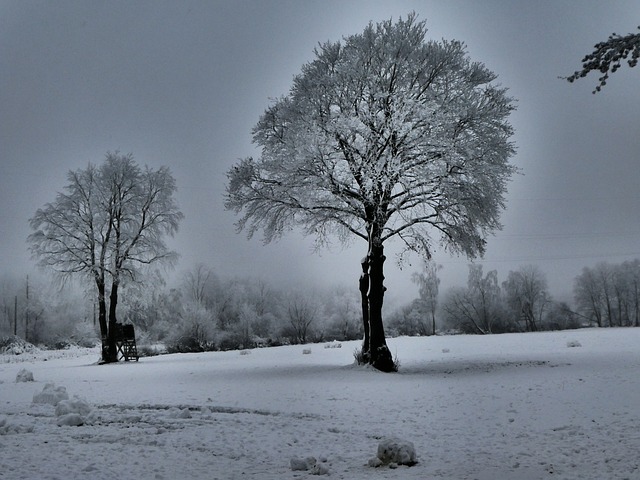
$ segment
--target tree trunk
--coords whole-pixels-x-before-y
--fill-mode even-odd
[[[431,312],[432,328],[432,335],[436,335],[436,323],[435,312],[432,308]]]
[[[383,246],[380,240],[380,233],[375,223],[371,228],[369,240],[369,252],[368,257],[369,269],[368,273],[369,279],[369,287],[367,296],[368,300],[369,326],[369,363],[377,369],[386,372],[396,371],[397,369],[386,343],[382,317],[382,310],[384,293],[386,289],[383,284],[384,279],[383,270],[385,258]]]
[[[369,268],[369,264],[368,257],[364,257],[361,262],[362,270],[363,270],[359,280],[359,290],[361,294],[362,322],[363,321],[364,336],[361,353],[363,362],[369,363],[369,346],[370,341],[369,322],[369,309],[368,300],[369,280],[369,276],[368,272]]]
[[[102,347],[102,362],[107,362],[108,358],[108,333],[107,318],[105,294],[105,285],[103,280],[96,279],[96,284],[98,292],[98,307],[99,311],[98,316],[98,321],[100,328]]]
[[[112,284],[110,295],[108,324],[107,347],[107,358],[102,359],[107,363],[118,362],[117,356],[116,335],[117,329],[116,325],[117,323],[116,310],[118,299],[118,284],[115,280]]]
[[[638,286],[637,282],[634,281],[634,294],[635,321],[634,323],[635,327],[636,327],[640,326],[640,314],[639,307],[640,309],[639,300],[639,295]]]

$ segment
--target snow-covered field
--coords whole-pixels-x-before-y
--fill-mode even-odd
[[[314,478],[311,470],[292,470],[291,460],[314,456],[321,468],[314,471],[342,479],[640,479],[640,328],[483,336],[449,336],[389,339],[389,347],[401,360],[400,374],[385,374],[353,365],[353,352],[359,342],[344,342],[340,348],[325,348],[324,344],[217,353],[167,355],[112,365],[96,366],[97,350],[79,350],[55,354],[0,355],[0,479],[279,479]],[[382,439],[394,437],[414,443],[418,463],[411,467],[367,466]],[[61,392],[64,386],[71,401],[56,409],[41,392]],[[22,368],[32,373],[35,381],[15,381]],[[73,405],[82,407],[71,422]]]

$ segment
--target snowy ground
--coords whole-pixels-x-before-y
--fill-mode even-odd
[[[172,355],[144,358],[138,362],[97,366],[97,351],[0,356],[0,479],[286,479],[313,478],[309,471],[291,470],[291,459],[313,456],[329,470],[329,478],[350,479],[640,479],[640,328],[484,336],[453,336],[389,339],[389,346],[402,362],[400,374],[383,374],[367,368],[353,366],[353,352],[359,342],[344,342],[341,348],[324,348],[324,344],[254,350],[247,354],[236,352]],[[48,382],[65,388],[70,397],[81,397],[91,408],[82,426],[61,426],[53,404],[34,403],[34,394],[41,393]],[[381,438],[397,437],[414,443],[419,463],[413,467],[373,468],[366,464],[375,454]],[[21,368],[32,372],[35,382],[15,382]]]

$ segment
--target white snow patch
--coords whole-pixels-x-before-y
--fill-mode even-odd
[[[326,462],[326,458],[321,458],[319,462],[315,457],[311,456],[310,457],[302,458],[293,457],[290,461],[290,467],[292,471],[309,471],[310,474],[315,475],[329,475],[330,473],[329,467],[323,462]]]
[[[57,422],[57,426],[80,426],[84,425],[85,421],[83,416],[77,413],[69,413],[58,417]]]
[[[42,392],[34,393],[32,402],[35,404],[49,404],[55,406],[63,400],[68,400],[69,397],[66,390],[64,386],[55,387],[55,384],[51,383],[47,383],[43,388]]]
[[[353,352],[362,342],[343,342],[343,349],[315,348],[312,356],[302,357],[300,345],[250,350],[252,355],[242,356],[235,352],[215,352],[144,357],[140,362],[96,365],[96,350],[46,351],[31,356],[0,355],[0,457],[4,476],[14,479],[49,478],[108,480],[115,478],[198,479],[206,478],[260,480],[302,479],[330,470],[331,479],[368,480],[372,477],[417,479],[538,479],[589,480],[638,478],[639,464],[635,455],[640,427],[636,401],[640,396],[640,327],[478,336],[440,336],[388,339],[389,348],[402,358],[402,368],[396,374],[383,374],[372,369],[353,366]],[[388,437],[411,440],[418,462],[411,469],[393,462],[375,472],[366,465],[381,439]],[[16,383],[15,358],[22,358],[28,371],[51,385],[35,396],[31,383]],[[67,390],[87,402],[85,407],[56,417],[53,405],[69,399],[56,397]],[[291,471],[290,459],[315,454],[316,462],[306,470]],[[579,341],[581,348],[567,348],[567,342]]]
[[[31,433],[35,430],[33,425],[25,425],[15,421],[13,421],[5,416],[0,416],[0,435],[7,435],[16,434]]]
[[[170,418],[179,419],[187,419],[192,418],[192,415],[188,408],[172,408],[170,409],[169,410],[169,414]]]
[[[412,466],[417,463],[417,459],[415,447],[412,442],[395,438],[386,438],[379,443],[377,451],[377,457],[383,465],[388,465],[392,466],[403,465]]]
[[[316,459],[313,457],[301,458],[293,457],[290,461],[290,467],[292,471],[306,471],[311,469],[316,463]]]
[[[40,349],[28,342],[14,335],[6,337],[0,337],[0,355],[15,356],[27,353],[31,353],[35,354],[40,352]]]
[[[16,378],[15,382],[17,383],[32,382],[34,381],[34,377],[32,372],[26,369],[21,369],[16,376]]]
[[[77,414],[83,416],[89,415],[92,409],[88,402],[86,400],[79,398],[76,396],[72,399],[64,399],[58,402],[55,409],[55,416],[62,416],[67,415],[72,413]]]

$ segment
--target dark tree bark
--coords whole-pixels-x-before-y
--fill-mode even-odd
[[[116,312],[118,300],[118,283],[114,281],[111,288],[109,303],[108,334],[107,339],[106,357],[102,359],[106,363],[118,362],[117,353],[116,339],[117,325],[117,319]]]
[[[370,341],[369,322],[369,303],[368,299],[369,283],[369,262],[368,257],[364,257],[361,262],[362,270],[363,270],[359,280],[359,290],[361,294],[361,302],[364,336],[361,353],[363,362],[369,363],[369,345]]]
[[[102,356],[102,362],[107,362],[109,357],[108,352],[108,336],[109,330],[107,322],[106,300],[105,287],[105,283],[96,277],[96,284],[98,292],[98,321],[100,329],[102,349],[101,358]]]
[[[384,262],[386,258],[384,255],[384,248],[378,230],[380,229],[374,225],[371,229],[369,241],[369,250],[368,259],[369,269],[368,273],[369,281],[369,287],[367,297],[368,301],[369,327],[369,363],[377,369],[386,372],[396,371],[397,369],[386,343],[382,315],[382,310],[385,288],[383,283],[384,281]]]

